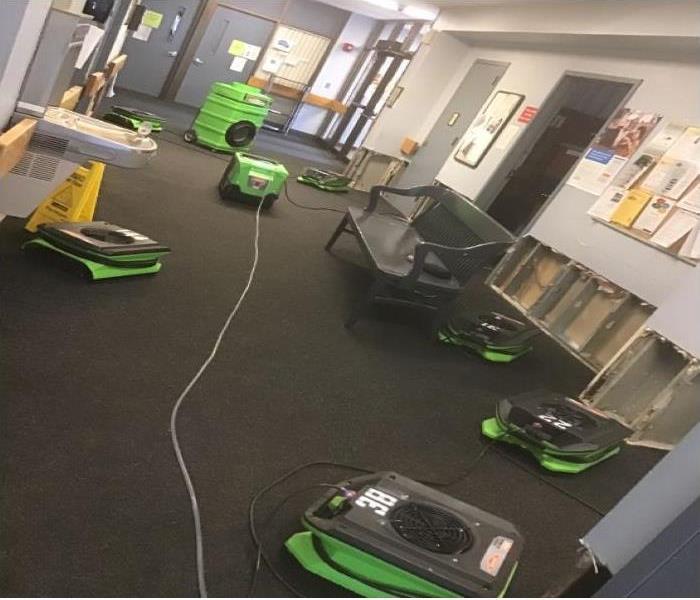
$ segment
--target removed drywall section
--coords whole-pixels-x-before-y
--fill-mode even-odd
[[[403,159],[400,149],[403,138],[409,137],[420,143],[425,139],[447,103],[463,79],[470,61],[467,46],[450,34],[437,33],[429,36],[429,40],[422,44],[398,84],[404,91],[393,106],[384,108],[370,131],[363,145],[373,151]]]
[[[326,98],[336,98],[341,89],[346,78],[352,69],[377,22],[372,18],[357,14],[352,14],[348,19],[334,46],[330,52],[309,93]],[[325,109],[316,106],[304,105],[300,110],[292,126],[294,130],[317,135],[327,113]],[[343,43],[350,43],[354,45],[354,50],[348,51],[342,49]]]

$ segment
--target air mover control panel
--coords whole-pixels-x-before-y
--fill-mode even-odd
[[[387,472],[354,479],[344,484],[345,493],[342,497],[333,491],[305,512],[304,524],[315,538],[314,550],[331,568],[379,591],[424,596],[497,596],[505,591],[517,565],[523,544],[522,537],[512,524],[489,513],[395,473]],[[295,554],[293,544],[287,547]],[[343,585],[341,578],[334,581]]]

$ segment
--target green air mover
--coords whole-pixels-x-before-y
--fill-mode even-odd
[[[302,523],[306,531],[295,534],[286,541],[286,547],[305,569],[361,596],[368,597],[496,597],[504,594],[516,570],[523,543],[521,536],[511,523],[395,473],[383,472],[351,479],[338,485],[338,490],[329,492],[306,511]]]
[[[482,432],[485,436],[518,446],[532,453],[543,468],[560,473],[578,473],[618,453],[626,437],[631,434],[631,430],[599,411],[563,395],[545,391],[536,391],[523,393],[497,403],[496,416],[482,422]]]
[[[162,131],[165,119],[153,113],[130,107],[113,106],[109,112],[105,114],[102,118],[104,120],[132,130],[138,130],[140,126],[145,123],[151,126],[151,132],[157,133]]]
[[[146,236],[124,228],[104,222],[66,223],[39,224],[38,232],[39,236],[24,243],[23,248],[35,248],[53,251],[78,262],[88,269],[93,280],[157,273],[161,267],[160,258],[171,250],[167,247],[162,245]]]
[[[335,192],[345,192],[349,191],[349,186],[351,178],[335,172],[323,170],[311,167],[306,167],[297,178],[298,182],[315,187],[324,191]]]
[[[531,350],[530,340],[540,332],[520,321],[496,312],[474,315],[463,315],[457,319],[451,321],[438,332],[438,339],[442,342],[467,349],[490,361],[508,363],[525,354]]]
[[[184,137],[185,141],[202,145],[213,150],[230,153],[235,149],[249,146],[258,130],[262,125],[273,99],[262,93],[258,88],[237,82],[231,83],[215,82],[211,87],[207,96],[197,115],[191,129],[185,132]]]
[[[288,172],[282,164],[273,160],[241,151],[234,153],[219,183],[219,192],[222,199],[257,205],[262,201],[264,209],[270,207],[278,197],[288,177]]]

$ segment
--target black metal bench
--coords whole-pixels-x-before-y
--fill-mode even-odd
[[[458,296],[470,277],[485,264],[504,253],[513,240],[512,235],[488,215],[471,203],[447,188],[439,186],[422,186],[403,190],[386,186],[376,186],[371,189],[369,204],[364,210],[350,207],[326,245],[328,251],[344,231],[355,236],[370,264],[374,277],[374,282],[364,300],[358,304],[346,322],[346,327],[352,327],[372,302],[382,302],[428,308],[435,310],[434,329],[439,328],[451,301]],[[376,211],[385,193],[426,199],[426,208],[411,221]]]

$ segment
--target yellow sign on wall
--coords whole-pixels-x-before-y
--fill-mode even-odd
[[[152,10],[146,10],[143,14],[141,22],[142,25],[155,29],[159,28],[162,22],[163,18],[163,14]]]

